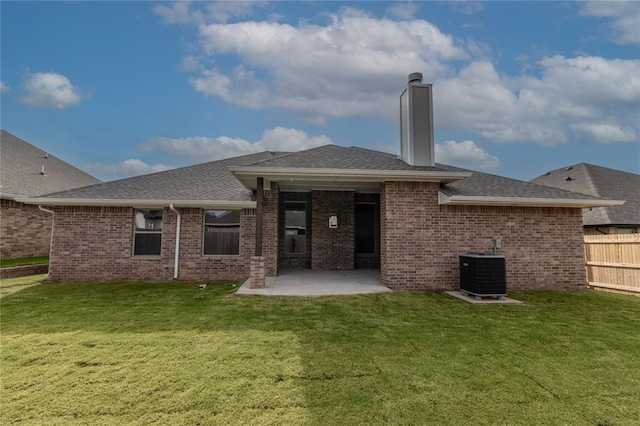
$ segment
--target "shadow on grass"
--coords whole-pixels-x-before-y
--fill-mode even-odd
[[[410,294],[402,293],[316,298],[231,296],[238,284],[217,284],[200,291],[196,284],[124,284],[49,284],[32,287],[2,300],[3,394],[12,391],[4,412],[16,414],[28,406],[43,404],[26,422],[66,421],[79,414],[82,422],[139,419],[159,423],[213,421],[226,423],[397,424],[628,424],[640,415],[640,352],[640,299],[601,293],[565,294],[539,292],[513,295],[529,306],[473,306],[442,294]],[[43,396],[54,392],[77,402],[69,408],[64,397],[54,401]],[[22,374],[4,375],[11,365]],[[50,384],[28,378],[47,377]]]

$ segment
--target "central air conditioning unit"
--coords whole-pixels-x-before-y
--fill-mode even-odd
[[[501,300],[507,294],[506,285],[506,260],[504,256],[497,255],[489,253],[469,253],[459,256],[460,282],[460,290],[469,295],[473,295],[478,300],[482,297],[496,297]]]

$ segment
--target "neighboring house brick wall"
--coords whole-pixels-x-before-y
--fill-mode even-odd
[[[387,182],[383,186],[381,197],[382,266],[381,275],[384,285],[397,290],[420,291],[432,291],[453,290],[459,288],[458,254],[468,252],[490,252],[492,245],[492,239],[500,238],[504,247],[497,254],[505,255],[507,262],[507,290],[580,290],[586,288],[582,234],[582,218],[580,209],[524,207],[438,206],[438,183]]]
[[[39,210],[37,206],[18,203],[12,200],[2,199],[0,209],[0,257],[7,259],[49,255],[53,215]]]
[[[50,280],[56,282],[100,282],[140,280],[145,281],[169,281],[173,279],[177,215],[168,209],[164,208],[161,257],[147,257],[133,256],[133,223],[134,209],[110,207],[56,207],[55,224],[53,235],[53,252],[50,261]],[[202,255],[203,233],[203,209],[178,209],[181,216],[181,228],[179,270],[179,280],[205,281],[244,280],[249,276],[250,259],[255,253],[255,209],[244,209],[241,216],[240,256],[206,256]]]
[[[354,268],[354,193],[337,191],[312,191],[312,226],[313,230],[312,247],[312,270],[349,270]],[[329,216],[337,215],[338,227],[333,229],[328,227]]]

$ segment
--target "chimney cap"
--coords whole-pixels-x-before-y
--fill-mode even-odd
[[[408,79],[408,83],[415,83],[413,82],[421,83],[423,78],[423,77],[422,73],[416,72],[409,74]]]

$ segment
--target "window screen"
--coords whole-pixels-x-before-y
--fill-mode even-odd
[[[240,246],[240,210],[230,210],[208,210],[204,212],[204,255],[238,255]]]
[[[136,210],[134,217],[134,255],[147,256],[159,256],[161,253],[162,229],[163,221],[163,210]]]

